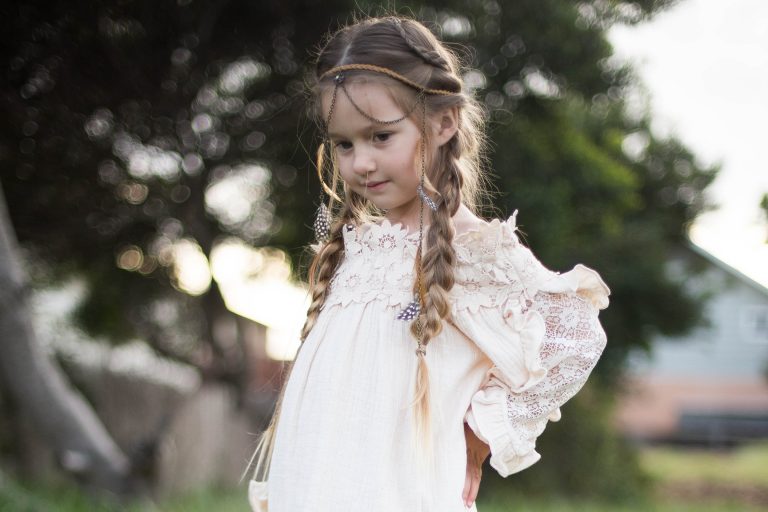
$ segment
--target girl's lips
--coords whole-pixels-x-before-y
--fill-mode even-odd
[[[381,188],[382,185],[388,182],[386,181],[380,181],[378,182],[371,182],[366,185],[367,188],[372,189],[376,189]]]

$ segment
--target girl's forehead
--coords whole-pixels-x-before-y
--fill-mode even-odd
[[[374,82],[344,82],[346,93],[342,87],[338,86],[331,119],[328,127],[330,135],[338,135],[356,131],[379,125],[359,112],[355,105],[367,115],[379,120],[386,121],[398,119],[402,117],[404,113],[394,100],[391,91],[384,85]],[[323,119],[327,120],[333,94],[333,85],[321,93],[321,103]],[[347,94],[352,97],[353,104]]]

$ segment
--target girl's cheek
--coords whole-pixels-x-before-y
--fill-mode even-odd
[[[343,169],[340,169],[340,176],[347,186],[353,187],[357,185],[355,181],[351,175],[346,173]]]

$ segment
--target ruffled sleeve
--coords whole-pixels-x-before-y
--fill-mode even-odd
[[[536,441],[548,422],[560,420],[560,407],[581,389],[601,355],[606,344],[606,336],[598,318],[598,311],[607,307],[610,291],[597,272],[581,264],[562,274],[546,269],[528,248],[519,243],[515,231],[513,219],[501,225],[503,238],[498,255],[503,274],[517,281],[503,301],[492,307],[481,307],[472,312],[456,312],[453,323],[484,352],[493,363],[480,388],[472,397],[465,420],[476,435],[490,446],[491,456],[490,465],[503,477],[524,470],[542,458],[535,449]]]

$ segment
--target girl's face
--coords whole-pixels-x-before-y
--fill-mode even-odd
[[[332,118],[328,130],[342,179],[354,192],[367,198],[379,208],[386,210],[386,217],[394,222],[403,222],[405,227],[418,225],[419,200],[417,190],[420,175],[419,128],[410,118],[388,125],[378,124],[360,114],[339,85]],[[356,104],[369,115],[380,120],[394,120],[400,118],[405,114],[394,102],[385,86],[374,82],[362,83],[346,82],[345,87]],[[322,105],[325,118],[327,118],[332,93],[332,89],[323,95]]]

